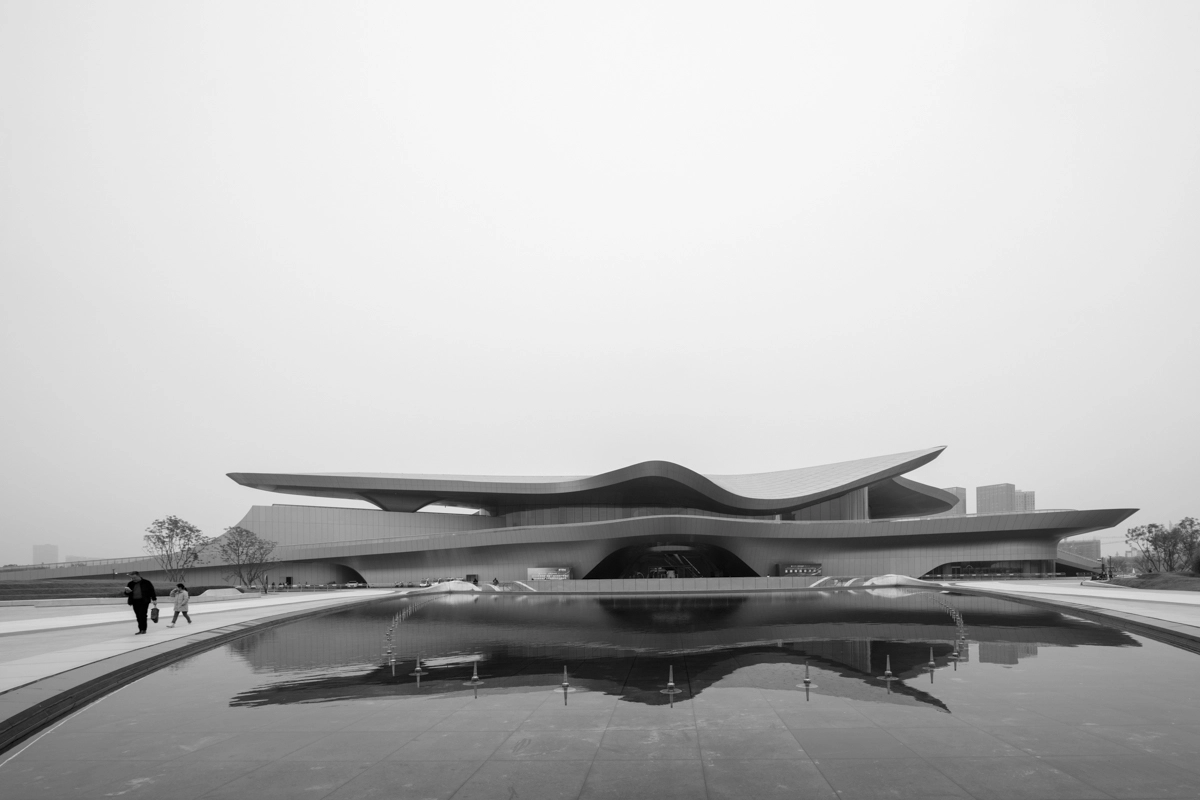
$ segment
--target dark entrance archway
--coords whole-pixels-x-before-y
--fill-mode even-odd
[[[656,543],[633,545],[619,549],[603,559],[583,579],[672,578],[717,577],[761,577],[731,551],[713,545]]]
[[[337,583],[344,584],[352,581],[367,584],[366,580],[358,570],[348,565],[340,563],[331,564],[335,571]]]

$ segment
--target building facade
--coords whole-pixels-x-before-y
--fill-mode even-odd
[[[942,490],[952,494],[957,498],[957,502],[949,511],[945,512],[945,515],[961,516],[967,513],[966,504],[967,506],[967,490],[963,487],[949,487]]]
[[[1083,539],[1081,540],[1066,540],[1059,543],[1059,549],[1061,552],[1068,553],[1096,561],[1100,561],[1102,556],[1101,539]]]
[[[58,545],[47,544],[41,545],[33,545],[32,550],[33,564],[57,564],[59,560]]]
[[[1022,513],[1035,511],[1035,492],[1031,490],[1027,491],[1018,490],[1013,484],[1004,483],[992,485],[976,487],[976,512],[982,514],[1007,513]]]
[[[1016,489],[1013,484],[1003,483],[994,485],[980,486],[976,488],[976,513],[982,514],[1005,513],[1013,513],[1016,509]]]
[[[644,462],[599,475],[562,477],[509,477],[453,475],[234,473],[229,476],[243,486],[278,494],[364,500],[376,507],[370,510],[286,504],[253,506],[238,525],[278,544],[271,580],[294,584],[358,581],[385,584],[464,576],[506,582],[551,577],[575,580],[787,577],[802,582],[831,577],[895,574],[938,577],[1056,573],[1062,570],[1057,544],[1062,538],[1117,525],[1135,509],[947,514],[962,505],[966,491],[948,491],[912,481],[903,475],[937,458],[942,447],[825,465],[749,475],[703,475],[669,461]],[[154,562],[144,558],[59,566],[57,576],[156,571]],[[189,572],[190,582],[223,584],[230,569],[211,561]],[[1015,491],[1011,484],[1000,487],[1011,504]],[[982,508],[995,507],[985,492]]]

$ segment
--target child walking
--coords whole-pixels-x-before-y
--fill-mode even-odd
[[[166,627],[170,628],[174,627],[181,613],[190,625],[192,622],[188,613],[189,592],[183,583],[178,583],[175,588],[171,590],[170,594],[174,602],[174,611],[172,621]]]

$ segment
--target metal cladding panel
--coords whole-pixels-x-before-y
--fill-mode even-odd
[[[870,515],[868,511],[869,502],[868,498],[869,488],[863,487],[842,496],[811,506],[793,512],[792,516],[795,521],[820,521],[868,519]]]
[[[923,574],[942,564],[959,561],[1000,560],[1053,560],[1059,538],[1113,526],[1132,514],[1133,509],[1106,510],[1041,512],[1030,514],[963,516],[881,521],[785,522],[678,516],[643,517],[601,522],[470,530],[337,543],[328,554],[329,544],[281,546],[279,557],[295,561],[326,559],[353,568],[367,579],[375,582],[408,581],[470,573],[507,580],[523,580],[529,566],[570,566],[574,575],[584,576],[609,554],[625,546],[675,542],[712,545],[728,550],[764,577],[780,562],[822,562],[825,575]],[[383,518],[437,516],[339,508],[339,516],[363,515]],[[262,509],[260,536],[272,538],[273,527],[266,518],[279,506]]]
[[[412,511],[434,502],[474,503],[484,507],[503,506],[620,505],[680,506],[734,514],[768,514],[785,513],[816,504],[908,472],[936,458],[944,448],[938,447],[814,467],[741,475],[703,475],[672,462],[648,461],[594,476],[553,478],[350,473],[310,474],[258,473],[230,473],[229,477],[243,485],[271,491],[315,496],[365,499],[388,511]],[[951,494],[908,481],[894,491],[910,490],[910,502],[924,502],[928,514],[946,510],[955,502]]]
[[[492,517],[452,514],[379,512],[363,509],[345,509],[281,505],[253,507],[238,524],[284,547],[317,543],[333,543],[380,539],[412,539],[465,531],[494,530],[503,526],[505,521]]]

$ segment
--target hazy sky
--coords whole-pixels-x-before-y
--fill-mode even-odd
[[[1005,483],[1036,490],[1040,508],[1141,507],[1131,524],[1199,515],[1200,63],[1200,3],[352,3],[58,3],[0,0],[0,416],[0,562],[29,562],[33,543],[57,543],[63,555],[134,556],[152,519],[175,513],[216,536],[255,504],[308,501],[241,488],[224,476],[232,470],[583,474],[657,457],[715,474],[782,469],[947,444],[947,452],[911,477],[943,487]]]

